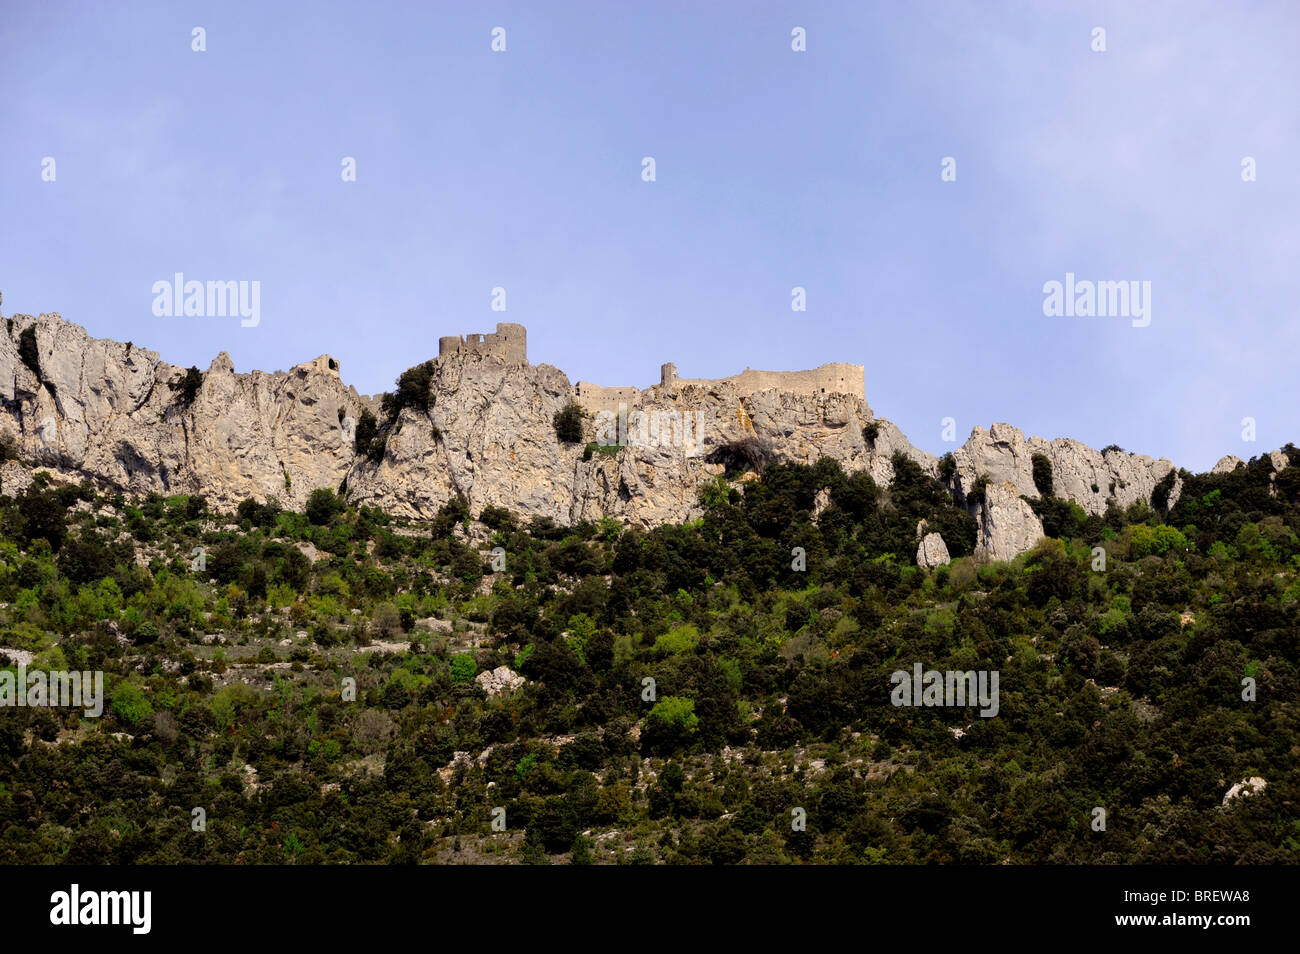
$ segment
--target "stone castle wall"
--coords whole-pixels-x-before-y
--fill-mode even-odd
[[[593,415],[604,409],[617,414],[620,402],[630,407],[639,399],[642,391],[634,387],[606,387],[581,381],[574,386],[573,395],[575,401],[585,410]]]
[[[864,366],[846,363],[828,363],[814,369],[797,371],[766,371],[747,368],[739,374],[719,379],[690,379],[678,377],[675,364],[667,363],[661,367],[660,387],[664,390],[690,385],[711,388],[726,384],[732,386],[743,398],[768,389],[802,395],[845,393],[865,400]],[[527,364],[525,325],[499,322],[495,333],[444,336],[439,339],[439,357],[460,354],[480,354],[496,356],[509,363]],[[580,381],[573,388],[573,400],[592,415],[604,410],[617,412],[620,404],[632,406],[640,400],[643,390],[631,386],[611,387]]]
[[[864,366],[846,363],[828,363],[814,369],[797,371],[764,371],[747,368],[739,374],[720,379],[687,379],[678,377],[675,366],[670,363],[661,368],[661,387],[692,385],[711,387],[726,383],[731,385],[744,397],[763,390],[773,389],[796,394],[819,394],[846,393],[865,400]]]
[[[513,364],[527,364],[525,326],[515,323],[497,323],[495,333],[490,333],[446,336],[439,338],[439,357],[467,353],[493,355]]]

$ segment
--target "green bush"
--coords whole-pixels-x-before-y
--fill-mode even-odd
[[[553,424],[558,440],[564,443],[578,443],[582,441],[584,420],[584,414],[581,407],[575,403],[570,403],[560,410],[556,412],[553,418]]]
[[[123,682],[114,690],[110,703],[111,709],[120,720],[132,726],[137,726],[153,716],[154,710],[141,688],[133,683]]]
[[[203,383],[203,374],[196,367],[192,366],[175,382],[171,384],[172,389],[177,392],[178,401],[181,406],[186,408],[192,405]]]
[[[1035,453],[1031,455],[1033,482],[1041,497],[1049,498],[1054,496],[1053,470],[1050,459],[1041,453]]]
[[[312,491],[308,498],[304,511],[307,518],[313,525],[324,526],[330,524],[334,517],[344,511],[346,506],[344,502],[331,488],[319,488]]]
[[[458,654],[453,656],[450,665],[451,677],[455,683],[467,683],[473,680],[477,672],[477,665],[474,658],[471,654]]]

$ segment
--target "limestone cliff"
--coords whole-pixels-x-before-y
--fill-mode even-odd
[[[586,423],[585,441],[626,446],[585,450],[585,442],[560,443],[551,420],[574,396],[574,386],[560,369],[465,346],[446,348],[434,364],[427,411],[404,408],[388,430],[384,452],[377,461],[354,451],[352,427],[378,403],[342,383],[338,362],[324,355],[284,372],[237,373],[223,352],[198,379],[149,350],[91,336],[56,315],[14,316],[0,326],[0,430],[15,437],[26,470],[4,469],[4,490],[19,490],[35,467],[131,493],[203,493],[216,506],[230,508],[246,497],[274,497],[299,509],[312,489],[346,487],[350,499],[411,518],[430,517],[453,496],[462,496],[475,514],[489,504],[567,524],[607,516],[644,527],[698,516],[698,486],[716,475],[744,479],[744,458],[809,463],[830,456],[850,471],[866,469],[882,485],[892,481],[891,456],[899,451],[936,476],[937,459],[915,448],[893,423],[876,419],[866,401],[852,394],[739,389],[731,380],[699,383],[667,379],[634,395],[621,424],[612,412]],[[1100,453],[1073,440],[1028,438],[1011,425],[995,424],[987,431],[979,427],[955,453],[949,484],[960,502],[980,475],[989,478],[984,503],[970,508],[979,523],[979,550],[995,559],[1007,559],[1035,544],[1043,527],[1021,496],[1036,497],[1031,455],[1042,452],[1053,464],[1055,492],[1095,514],[1103,513],[1109,496],[1122,506],[1147,498],[1173,464],[1115,450]]]
[[[300,507],[312,489],[322,486],[338,487],[355,458],[341,419],[357,416],[367,400],[342,384],[335,361],[324,356],[285,372],[237,374],[225,352],[212,361],[190,403],[179,386],[186,370],[160,360],[156,352],[105,339],[92,338],[80,327],[53,315],[12,317],[0,333],[0,402],[7,418],[0,425],[17,438],[22,458],[50,471],[90,479],[125,492],[202,493],[215,503],[229,506],[248,496],[276,496],[288,506]]]

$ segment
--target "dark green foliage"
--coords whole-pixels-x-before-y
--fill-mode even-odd
[[[35,326],[26,327],[19,335],[18,353],[21,361],[40,380],[41,372]]]
[[[873,420],[867,423],[863,428],[863,436],[865,441],[869,444],[874,444],[879,435],[879,423]]]
[[[558,440],[563,443],[578,443],[582,441],[583,435],[584,416],[581,407],[575,403],[570,403],[554,414],[553,423]]]
[[[190,407],[196,398],[204,380],[203,375],[196,367],[192,366],[175,382],[171,386],[177,393],[177,400],[181,407]]]
[[[407,522],[321,494],[305,515],[248,500],[238,506],[239,531],[197,497],[110,498],[39,475],[19,499],[0,497],[0,590],[6,646],[63,654],[69,666],[104,671],[107,702],[102,730],[71,710],[0,707],[0,860],[9,863],[193,864],[562,862],[589,863],[1043,864],[1295,863],[1300,853],[1295,827],[1294,732],[1300,652],[1300,504],[1294,480],[1263,457],[1229,475],[1182,475],[1184,492],[1169,514],[1141,505],[1095,518],[1050,495],[1032,501],[1050,537],[1010,563],[981,566],[963,557],[932,573],[913,566],[918,521],[941,531],[953,552],[974,543],[974,522],[940,482],[900,455],[889,487],[826,459],[810,466],[770,463],[759,479],[707,487],[700,521],[648,530],[518,519],[501,507],[484,507],[475,526],[465,500],[452,498],[430,522]],[[971,709],[890,706],[891,673],[917,663],[940,670],[999,670],[1001,714],[983,720]],[[522,686],[488,697],[476,678],[505,665],[528,679]],[[1270,780],[1266,790],[1223,809],[1227,785],[1256,773]],[[185,823],[188,804],[210,805],[210,832],[198,838]],[[481,577],[494,545],[507,550],[508,570]],[[494,807],[505,806],[514,841],[489,829]],[[1108,806],[1109,831],[1091,832],[1089,810]],[[1259,680],[1260,701],[1240,702],[1243,676]],[[791,807],[807,808],[807,831],[791,830]],[[356,678],[356,702],[339,698],[342,676]],[[203,572],[188,567],[195,546],[207,555]],[[806,550],[806,569],[791,569],[794,546]],[[1095,544],[1106,547],[1106,570],[1093,568]]]
[[[390,421],[394,420],[403,409],[410,408],[421,413],[427,413],[431,407],[431,390],[434,367],[433,361],[427,361],[403,372],[396,381],[396,390],[390,394],[384,394],[381,399],[381,405],[385,418]]]
[[[1031,457],[1033,482],[1040,496],[1044,498],[1054,497],[1053,473],[1050,459],[1041,453],[1033,453]]]
[[[948,452],[938,459],[938,469],[941,479],[946,483],[951,481],[956,472],[956,464],[955,459],[952,453]]]
[[[45,540],[55,553],[60,549],[67,534],[67,521],[66,512],[70,501],[64,501],[56,491],[41,489],[35,481],[26,491],[22,499],[22,538],[25,545],[30,545],[37,540]]]
[[[1171,468],[1169,472],[1159,481],[1153,489],[1150,500],[1152,508],[1158,513],[1163,514],[1168,510],[1168,500],[1178,475],[1175,469]]]
[[[327,525],[339,514],[345,509],[345,502],[330,488],[319,488],[312,491],[308,498],[304,512],[310,522],[322,526]]]
[[[1039,517],[1043,523],[1045,535],[1055,538],[1074,538],[1082,536],[1089,530],[1100,531],[1100,521],[1090,522],[1088,515],[1083,509],[1073,502],[1052,497],[1034,498],[1023,498]]]
[[[375,461],[381,460],[386,446],[386,437],[380,433],[376,416],[368,409],[363,409],[356,424],[354,435],[354,449],[356,453]]]

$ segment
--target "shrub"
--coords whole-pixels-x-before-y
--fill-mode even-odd
[[[653,706],[646,718],[644,739],[651,749],[667,749],[686,743],[698,730],[699,718],[695,711],[695,703],[692,699],[674,696],[665,696]]]
[[[334,517],[345,509],[345,504],[331,488],[318,488],[310,493],[305,509],[305,514],[310,522],[315,525],[322,526],[328,525]]]
[[[181,407],[188,407],[192,405],[203,383],[203,374],[196,367],[192,366],[181,377],[170,385],[174,391],[178,393],[178,401]]]
[[[863,431],[864,440],[870,444],[874,444],[879,435],[879,423],[873,420],[864,426]]]
[[[1169,496],[1173,488],[1177,474],[1175,469],[1171,468],[1169,472],[1154,487],[1150,498],[1152,508],[1159,513],[1165,513],[1168,509]]]
[[[581,407],[575,403],[571,403],[554,414],[553,423],[558,440],[569,444],[582,442],[584,417]]]
[[[433,361],[427,361],[403,372],[397,379],[395,393],[382,395],[381,404],[383,412],[389,420],[395,419],[402,409],[409,407],[427,414],[430,407],[430,393],[434,368]]]
[[[21,361],[27,367],[40,379],[41,374],[35,330],[35,326],[29,326],[22,331],[19,337],[19,344],[18,353]]]
[[[692,651],[699,642],[700,635],[696,626],[692,624],[687,624],[673,628],[660,636],[654,641],[653,650],[656,654],[671,655]]]
[[[1054,486],[1051,460],[1041,453],[1034,453],[1031,458],[1032,464],[1032,472],[1034,484],[1040,495],[1044,498],[1054,497]]]
[[[1172,549],[1181,553],[1191,545],[1178,529],[1166,525],[1152,526],[1142,524],[1131,527],[1130,538],[1133,559],[1139,559],[1152,555],[1161,555]]]
[[[377,459],[382,456],[382,452],[385,442],[379,438],[378,422],[374,414],[368,409],[363,409],[359,417],[354,433],[354,449],[357,454],[366,456],[373,460]],[[378,448],[379,454],[375,453]]]
[[[154,710],[141,689],[133,683],[122,682],[112,694],[111,703],[112,712],[123,722],[136,726],[153,717]]]
[[[941,478],[945,482],[950,481],[955,474],[956,470],[956,466],[955,459],[952,453],[948,452],[941,457],[938,462],[938,472]]]
[[[477,667],[474,657],[469,654],[457,654],[451,659],[450,669],[452,680],[457,683],[467,683],[472,681],[477,671]]]

